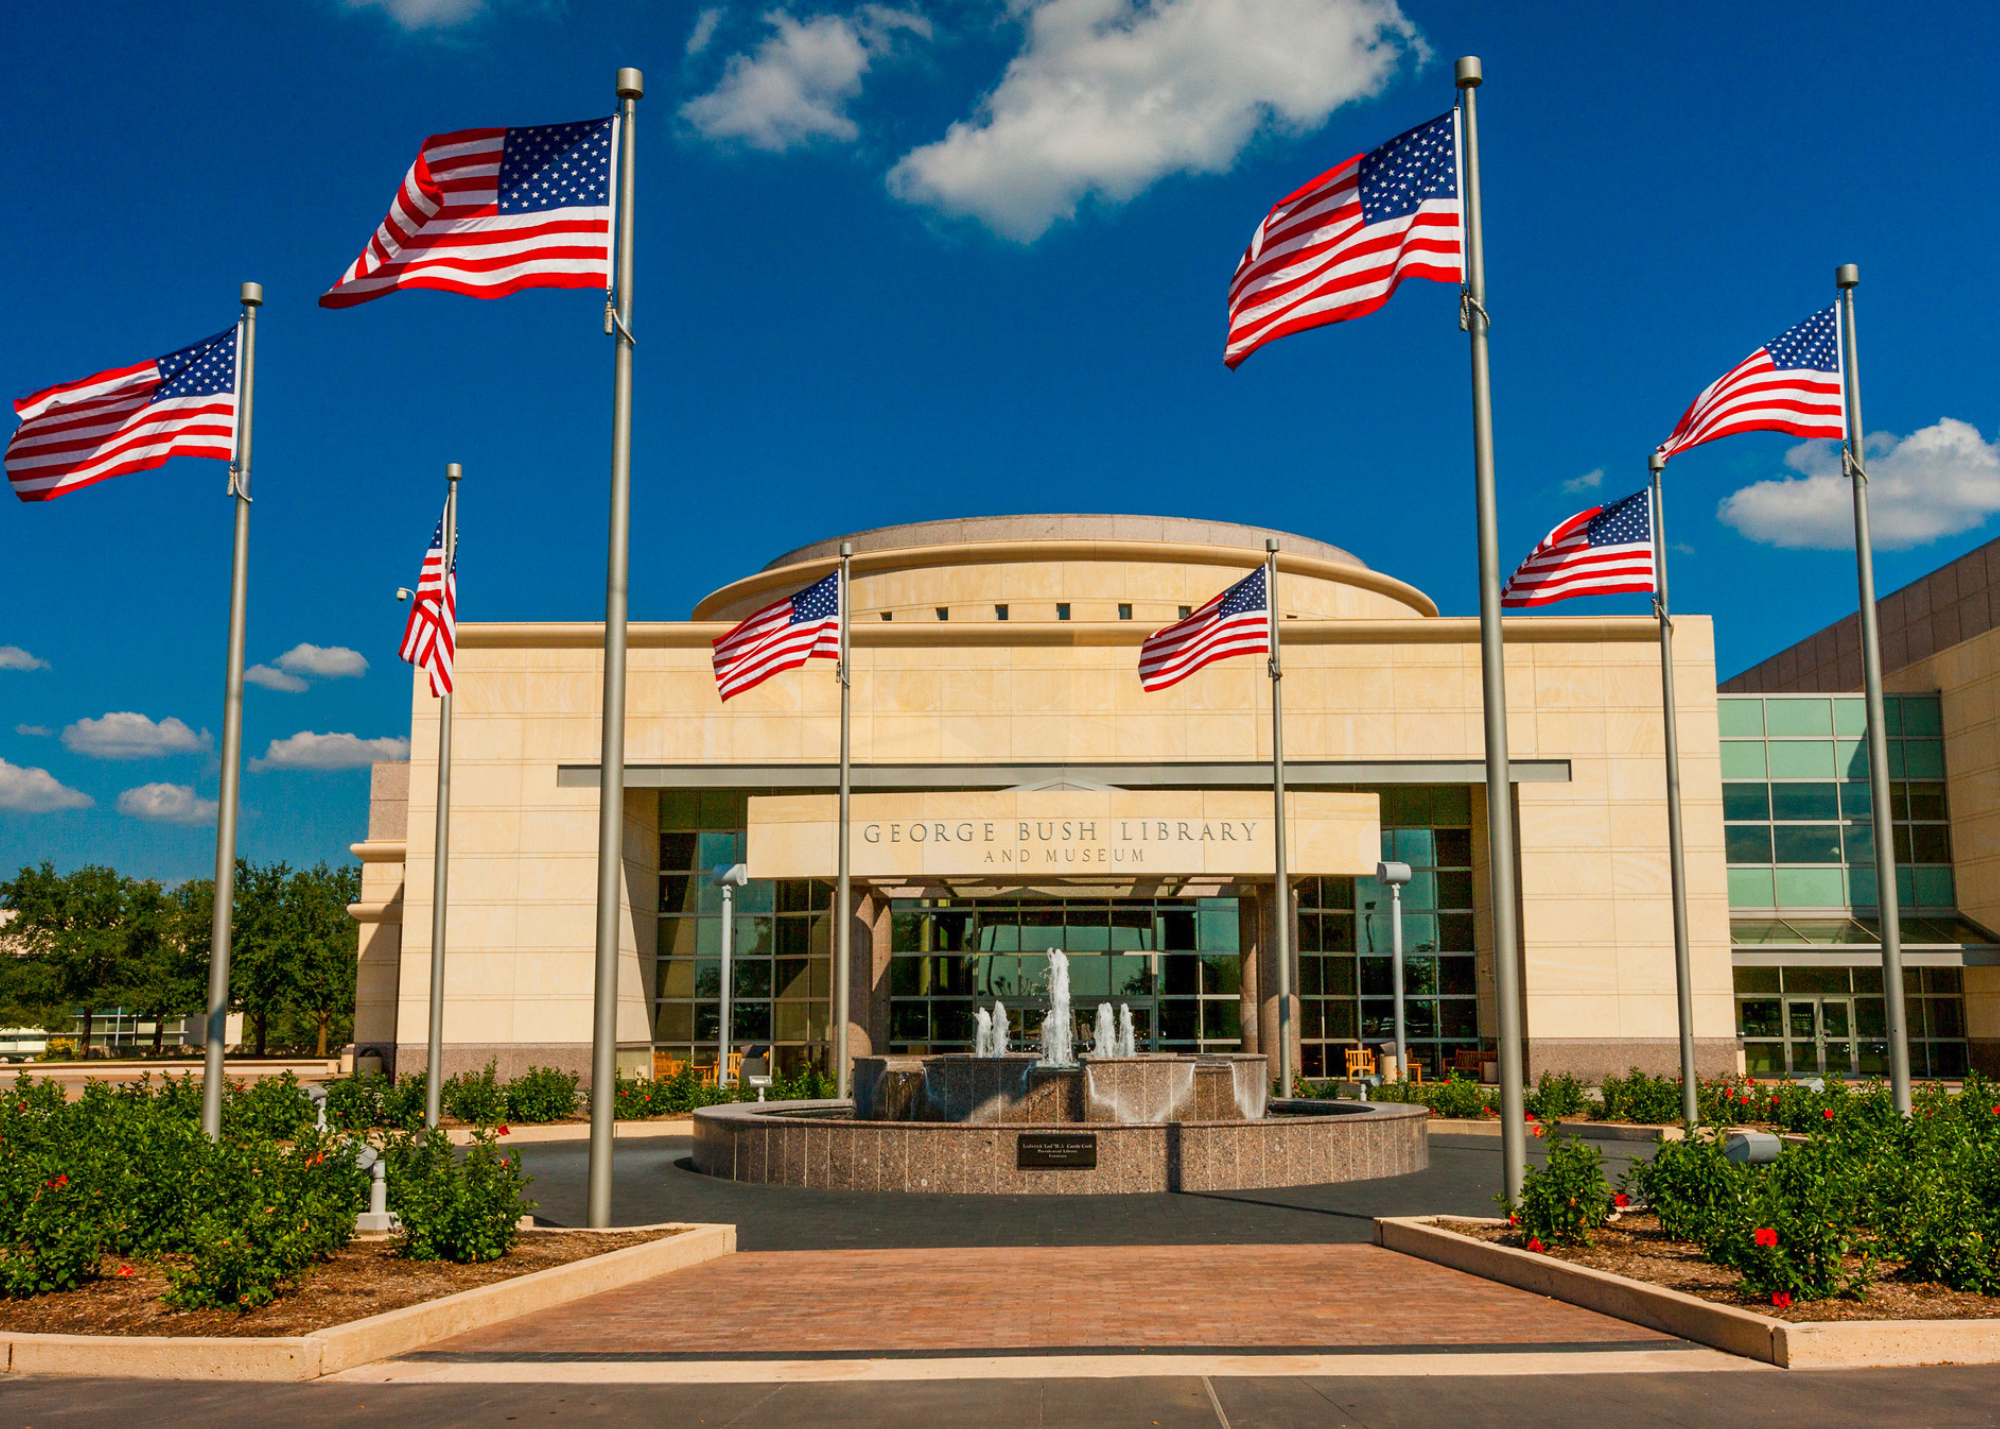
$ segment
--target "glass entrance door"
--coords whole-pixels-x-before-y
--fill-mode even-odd
[[[1789,1072],[1794,1076],[1817,1075],[1849,1077],[1857,1075],[1852,999],[1836,997],[1786,998],[1786,1028]]]

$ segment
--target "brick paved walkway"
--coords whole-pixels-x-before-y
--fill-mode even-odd
[[[1678,1342],[1649,1330],[1367,1244],[906,1249],[738,1253],[665,1277],[435,1344],[412,1359],[603,1359],[847,1355],[953,1355],[1078,1350],[1359,1350],[1369,1348],[1658,1348]]]

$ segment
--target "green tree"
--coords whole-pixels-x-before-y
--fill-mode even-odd
[[[131,882],[128,889],[122,981],[125,998],[136,1012],[151,1014],[154,1021],[153,1051],[156,1056],[162,1052],[165,1022],[170,1018],[199,1011],[203,1004],[209,940],[208,911],[212,903],[212,884],[190,882],[170,892],[151,880]],[[199,915],[199,927],[191,926],[191,913]]]
[[[37,964],[46,996],[68,1008],[80,1008],[83,1021],[81,1047],[87,1056],[97,1006],[119,1000],[129,882],[111,869],[91,864],[62,876],[46,861],[37,868],[23,867],[16,879],[0,884],[0,905],[16,913],[6,932],[20,955]]]
[[[272,1016],[282,1014],[291,996],[291,940],[287,928],[287,894],[293,871],[284,862],[262,865],[238,860],[233,908],[230,977],[232,1002],[241,1007],[250,1024],[256,1056],[266,1055]]]
[[[314,1035],[318,1056],[326,1056],[331,1027],[353,1016],[358,954],[358,925],[346,909],[360,897],[359,869],[351,865],[333,869],[323,862],[313,868],[296,872],[286,886],[284,926],[288,945],[288,1010]]]

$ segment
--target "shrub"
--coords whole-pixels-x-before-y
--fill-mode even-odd
[[[1527,1168],[1519,1202],[1510,1202],[1504,1194],[1495,1197],[1515,1225],[1518,1242],[1570,1246],[1591,1244],[1591,1233],[1606,1220],[1614,1204],[1614,1195],[1603,1174],[1601,1151],[1577,1137],[1557,1135],[1550,1141],[1546,1166]]]
[[[246,1084],[241,1082],[230,1083],[225,1093],[223,1110],[224,1126],[232,1135],[288,1140],[317,1126],[317,1113],[312,1101],[289,1070],[274,1078],[266,1078]],[[184,1082],[192,1084],[191,1074]]]
[[[1681,1082],[1678,1077],[1653,1077],[1634,1066],[1624,1078],[1606,1077],[1601,1086],[1602,1102],[1597,1114],[1604,1120],[1662,1124],[1679,1123],[1682,1119]]]
[[[384,1096],[390,1085],[388,1077],[378,1071],[363,1071],[329,1084],[326,1108],[329,1125],[343,1131],[362,1131],[384,1124]]]
[[[497,1078],[497,1063],[491,1060],[479,1073],[463,1072],[446,1079],[440,1098],[443,1113],[470,1125],[483,1127],[498,1125],[507,1118],[507,1096]]]
[[[1874,1218],[1887,1254],[1906,1261],[1907,1277],[1941,1282],[1956,1290],[1990,1294],[2000,1292],[2000,1115],[1991,1085],[1968,1076],[1963,1095],[1952,1099],[1931,1088],[1917,1098],[1913,1115],[1897,1139],[1903,1144],[1883,1154],[1872,1178],[1880,1201]],[[1835,1131],[1830,1136],[1852,1141],[1853,1135]]]
[[[542,1123],[558,1121],[576,1115],[581,1099],[578,1087],[579,1077],[576,1072],[564,1072],[532,1065],[529,1070],[506,1086],[506,1113],[509,1120],[526,1123]]]
[[[815,1065],[807,1064],[788,1077],[776,1077],[766,1095],[772,1100],[819,1100],[835,1098],[837,1092],[837,1084],[832,1076],[822,1073]],[[748,1092],[749,1098],[754,1100],[755,1092]],[[1321,1095],[1331,1095],[1323,1090]]]
[[[331,1143],[313,1135],[289,1150],[268,1142],[202,1144],[205,1150],[189,1190],[190,1219],[182,1248],[185,1258],[169,1267],[170,1288],[163,1299],[179,1308],[252,1307],[268,1303],[297,1280],[306,1268],[352,1240],[355,1215],[365,1203],[367,1178],[354,1157],[353,1143]]]
[[[1525,1109],[1542,1122],[1552,1125],[1566,1117],[1573,1118],[1582,1114],[1587,1106],[1586,1083],[1570,1074],[1545,1071],[1539,1077],[1535,1090],[1526,1098]]]
[[[424,1127],[428,1087],[428,1074],[420,1072],[404,1075],[382,1090],[380,1125],[414,1132]]]
[[[1873,1252],[1859,1245],[1856,1213],[1865,1190],[1861,1166],[1848,1150],[1829,1139],[1815,1138],[1804,1145],[1786,1148],[1769,1166],[1749,1168],[1748,1191],[1714,1219],[1704,1240],[1704,1253],[1711,1261],[1740,1271],[1744,1289],[1755,1296],[1786,1295],[1798,1301],[1864,1295],[1875,1274]],[[1860,1249],[1860,1265],[1850,1270],[1844,1262]]]
[[[200,1088],[190,1078],[112,1087],[92,1083],[76,1103],[66,1103],[58,1086],[19,1081],[0,1105],[0,1291],[17,1296],[71,1288],[95,1276],[101,1255],[156,1255],[170,1258],[171,1300],[180,1305],[250,1305],[266,1302],[310,1263],[351,1237],[354,1215],[365,1203],[366,1181],[344,1146],[296,1123],[304,1093],[275,1081],[263,1096],[236,1095],[220,1141],[211,1144],[200,1132]]]
[[[1747,1170],[1728,1161],[1719,1142],[1703,1135],[1662,1142],[1652,1158],[1634,1164],[1623,1179],[1620,1186],[1655,1212],[1665,1233],[1678,1240],[1705,1243],[1747,1190]]]
[[[443,1130],[433,1129],[392,1138],[386,1150],[390,1204],[401,1220],[396,1253],[412,1260],[447,1260],[459,1263],[485,1262],[505,1255],[518,1241],[518,1222],[535,1204],[522,1196],[527,1179],[519,1168],[519,1158],[500,1152],[494,1132],[482,1128],[461,1161]]]

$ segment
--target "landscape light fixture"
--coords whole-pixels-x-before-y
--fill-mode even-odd
[[[1377,882],[1389,886],[1392,897],[1392,972],[1394,991],[1394,1036],[1398,1078],[1407,1081],[1408,1069],[1406,1038],[1404,974],[1404,945],[1402,920],[1401,889],[1412,880],[1412,869],[1407,863],[1386,861],[1377,863],[1375,877]]]
[[[713,866],[710,875],[711,881],[720,889],[722,900],[722,921],[720,986],[720,1021],[717,1086],[729,1085],[729,1056],[731,1036],[732,1003],[733,897],[735,889],[747,885],[747,865],[739,864]]]

